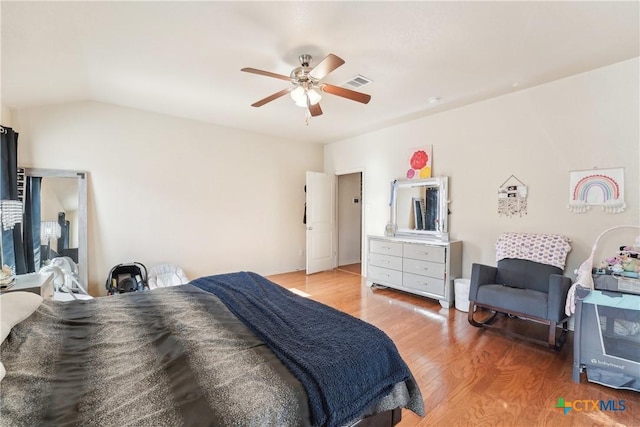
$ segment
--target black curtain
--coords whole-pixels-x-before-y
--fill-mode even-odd
[[[17,180],[18,180],[17,153],[18,133],[11,128],[3,126],[0,130],[1,139],[0,150],[1,163],[0,166],[0,199],[5,200],[19,200]],[[16,224],[13,229],[5,230],[2,226],[2,255],[3,263],[9,266],[17,274],[23,274],[27,272],[26,267],[22,237],[22,228],[20,224]]]
[[[41,219],[41,189],[42,177],[26,177],[25,189],[24,208],[24,241],[25,257],[27,272],[36,272],[40,270],[41,264],[41,239],[40,235]]]

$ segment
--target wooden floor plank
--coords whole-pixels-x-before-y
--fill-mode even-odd
[[[614,389],[587,382],[584,376],[579,384],[572,381],[573,345],[571,332],[562,352],[552,352],[544,347],[507,337],[493,331],[482,330],[469,325],[466,313],[453,309],[443,309],[437,301],[389,289],[372,289],[366,286],[366,280],[353,272],[335,270],[306,276],[303,271],[270,276],[271,280],[287,288],[294,288],[309,294],[311,298],[366,321],[385,331],[392,339],[411,370],[422,392],[427,414],[423,419],[404,409],[400,427],[432,426],[640,426],[640,393]],[[567,401],[586,400],[625,401],[626,411],[584,411],[572,410],[565,415],[563,409],[555,407],[560,396]],[[545,336],[545,326],[506,318],[509,327]]]

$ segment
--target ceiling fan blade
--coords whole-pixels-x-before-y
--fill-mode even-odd
[[[253,68],[242,68],[241,71],[260,75],[276,78],[288,81],[291,81],[291,77],[283,75],[270,72],[257,69]]]
[[[290,92],[294,88],[292,87],[280,91],[269,96],[263,99],[258,101],[251,105],[253,107],[259,107],[265,104],[285,95]]]
[[[315,103],[317,104],[310,105],[309,104],[308,109],[312,117],[315,117],[323,114],[323,112],[321,108],[319,103]]]
[[[344,88],[336,86],[329,84],[321,84],[320,87],[322,91],[352,100],[366,104],[370,101],[371,97],[370,95]]]
[[[332,54],[329,54],[308,73],[313,78],[319,80],[325,77],[331,72],[337,68],[345,63],[345,61],[337,56]]]

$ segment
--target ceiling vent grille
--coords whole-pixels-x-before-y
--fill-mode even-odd
[[[358,74],[343,84],[343,86],[347,86],[354,89],[358,89],[371,83],[373,81],[363,76]]]

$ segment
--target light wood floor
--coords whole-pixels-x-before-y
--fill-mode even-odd
[[[341,271],[347,272],[359,275],[361,274],[361,263],[353,263],[355,264],[350,264],[339,266],[337,269]]]
[[[392,338],[417,381],[422,392],[427,414],[423,419],[404,409],[401,426],[612,426],[640,426],[640,393],[621,391],[587,382],[583,373],[580,385],[572,381],[573,345],[571,334],[561,353],[552,352],[543,347],[506,337],[491,331],[480,330],[468,324],[465,313],[454,309],[443,309],[437,301],[393,290],[367,288],[365,279],[358,275],[338,270],[306,276],[303,271],[270,276],[271,280],[287,288],[295,288],[308,294],[311,298],[362,319],[380,328]],[[583,401],[625,401],[626,411],[592,411],[590,404],[579,404],[565,415],[563,410],[555,407],[560,397],[566,402]],[[530,322],[524,322],[533,334],[546,332]]]

